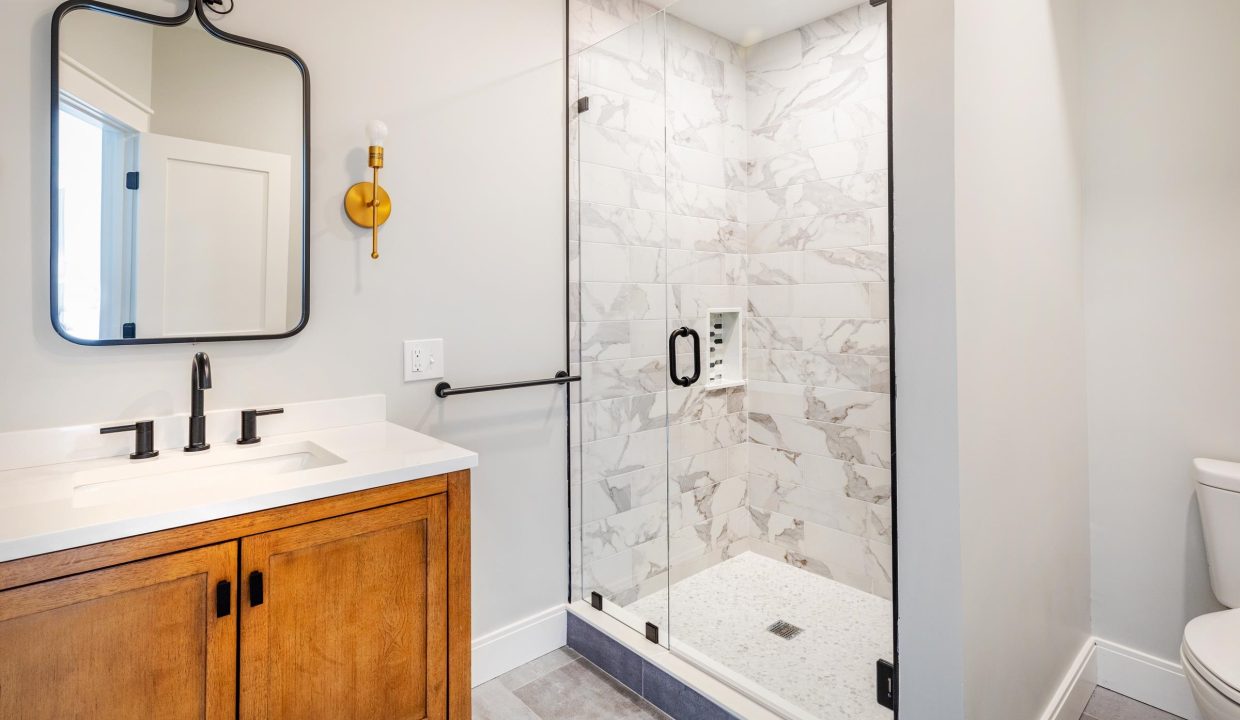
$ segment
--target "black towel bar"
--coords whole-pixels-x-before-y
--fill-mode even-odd
[[[438,397],[443,398],[455,395],[467,394],[536,386],[556,384],[565,384],[582,380],[579,375],[570,375],[565,371],[558,371],[554,378],[488,385],[483,385],[459,388],[453,388],[448,382],[439,382],[433,390]]]

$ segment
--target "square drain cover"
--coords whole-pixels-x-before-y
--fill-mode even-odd
[[[789,640],[797,636],[803,632],[803,629],[789,623],[783,620],[778,620],[767,628],[767,631],[772,633],[784,639]]]

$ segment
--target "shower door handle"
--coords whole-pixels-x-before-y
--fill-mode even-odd
[[[694,330],[687,327],[682,327],[670,333],[669,342],[669,368],[672,382],[679,386],[688,387],[697,382],[701,375],[701,366],[700,335]],[[694,372],[692,376],[680,377],[677,367],[676,350],[677,339],[683,337],[691,337],[693,342]]]

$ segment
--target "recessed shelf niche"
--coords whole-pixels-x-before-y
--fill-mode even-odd
[[[743,331],[741,310],[737,308],[719,308],[708,310],[709,324],[706,383],[707,389],[718,389],[743,386],[746,382],[743,371]]]

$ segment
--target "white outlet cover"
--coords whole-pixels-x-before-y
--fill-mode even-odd
[[[404,382],[410,382],[440,378],[444,377],[444,339],[429,339],[427,340],[408,340],[403,343],[404,357]]]

